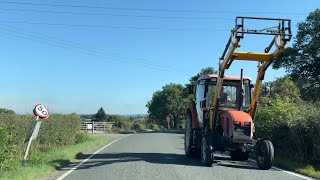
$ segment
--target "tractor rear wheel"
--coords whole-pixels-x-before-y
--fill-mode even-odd
[[[242,152],[241,150],[237,150],[235,151],[231,151],[230,154],[232,160],[235,161],[244,161],[248,160],[249,156],[249,153],[247,152]]]
[[[270,169],[272,166],[272,165],[274,158],[274,147],[271,141],[267,140],[260,140],[262,141],[258,142],[258,149],[257,160],[257,164],[259,168],[259,169],[266,170]]]
[[[185,130],[184,143],[184,147],[186,156],[191,157],[192,155],[193,157],[195,153],[192,147],[193,141],[193,137],[192,122],[192,118],[190,113],[188,113],[187,116]]]
[[[209,138],[207,136],[203,136],[202,138],[201,147],[201,160],[202,164],[209,167],[212,166],[214,157],[213,148],[210,144],[209,142]]]

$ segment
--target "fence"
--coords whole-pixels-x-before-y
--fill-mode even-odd
[[[98,131],[99,132],[103,132],[110,131],[112,127],[115,122],[97,122],[91,121],[93,122],[82,122],[81,125],[80,130],[85,132],[87,133],[91,133],[93,134]]]

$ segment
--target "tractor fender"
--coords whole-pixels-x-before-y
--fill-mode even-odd
[[[199,124],[197,112],[195,106],[194,102],[193,105],[187,109],[187,114],[188,112],[191,116],[192,120],[192,126],[193,130],[195,128],[199,128]]]

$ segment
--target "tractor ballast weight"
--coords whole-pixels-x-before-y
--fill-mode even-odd
[[[281,52],[285,47],[286,43],[291,40],[291,21],[287,19],[264,18],[248,17],[236,17],[235,26],[231,31],[231,35],[219,61],[219,72],[216,76],[208,74],[200,76],[193,90],[194,100],[190,108],[187,109],[187,116],[185,134],[185,152],[187,156],[191,156],[200,151],[201,155],[201,162],[207,166],[212,166],[215,151],[229,151],[231,159],[243,161],[248,159],[250,153],[255,152],[257,159],[257,164],[260,169],[270,169],[274,158],[274,149],[271,141],[264,138],[260,139],[256,137],[254,125],[255,116],[261,83],[264,78],[265,72],[272,62]],[[263,52],[247,52],[235,51],[240,45],[240,40],[244,38],[246,34],[269,35],[274,36],[270,44],[265,48]],[[258,61],[258,74],[255,82],[255,86],[252,85],[251,78],[243,76],[243,70],[239,76],[225,76],[225,72],[235,60]],[[264,21],[277,22],[276,26],[259,30],[245,29],[244,23],[248,21]],[[273,52],[269,52],[273,49]]]

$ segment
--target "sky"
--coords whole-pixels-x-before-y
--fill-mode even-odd
[[[316,0],[302,1],[277,0],[261,1],[252,0],[242,1],[219,1],[205,0],[199,1],[183,0],[109,0],[84,0],[80,1],[72,0],[38,0],[4,1],[0,0],[0,78],[1,82],[0,99],[0,107],[14,110],[18,113],[31,113],[34,106],[39,103],[47,106],[52,113],[67,113],[94,114],[102,106],[108,114],[143,114],[147,113],[146,103],[151,99],[154,92],[161,89],[164,85],[171,83],[187,84],[190,78],[205,67],[211,67],[218,68],[218,60],[221,55],[230,36],[230,31],[234,26],[234,20],[236,16],[246,16],[287,18],[292,19],[293,37],[297,31],[297,23],[305,20],[309,13],[320,6],[320,2]],[[253,51],[263,51],[269,42],[271,37],[249,36],[242,40],[240,50]],[[242,67],[245,75],[255,78],[257,71],[256,63],[236,62],[227,70],[226,75],[239,75]],[[271,81],[286,74],[285,69],[275,70],[270,68],[266,74],[265,81]],[[256,24],[251,24],[254,30]],[[293,39],[288,45],[292,45]]]

